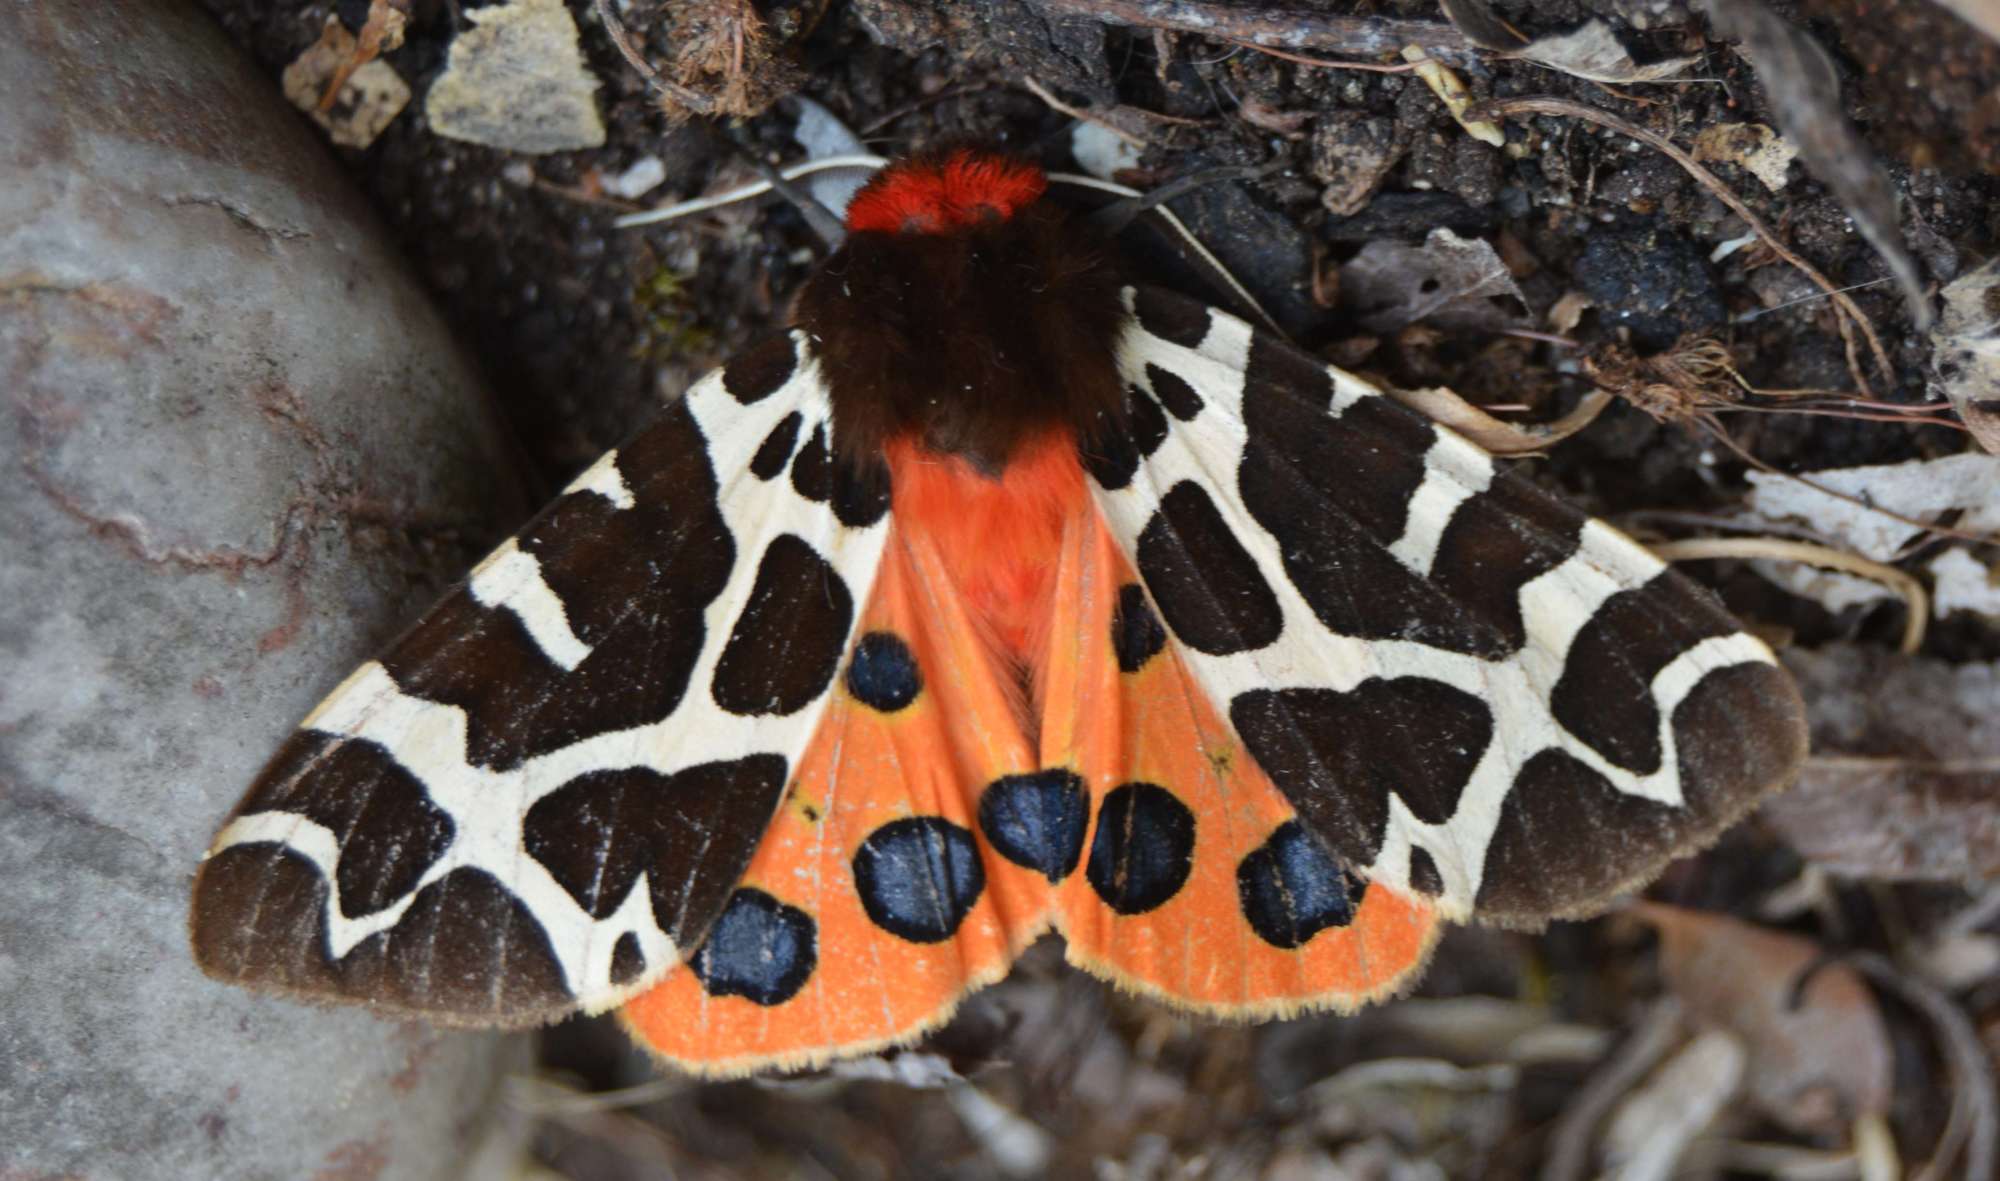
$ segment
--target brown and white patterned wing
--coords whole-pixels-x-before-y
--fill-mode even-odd
[[[266,989],[352,1000],[450,1023],[523,1025],[620,1004],[694,951],[746,865],[816,725],[881,556],[889,499],[887,474],[846,471],[831,458],[828,398],[801,335],[755,349],[703,380],[627,445],[601,458],[520,534],[504,543],[381,657],[360,667],[312,712],[271,761],[214,841],[196,884],[192,922],[196,958],[210,975]]]
[[[1718,832],[1795,773],[1804,753],[1803,710],[1791,681],[1713,597],[1618,532],[1539,491],[1460,436],[1232,317],[1162,291],[1128,291],[1129,320],[1120,351],[1129,415],[1085,447],[1099,500],[1200,683],[1228,715],[1240,740],[1338,860],[1376,880],[1435,898],[1444,915],[1526,925],[1594,911]]]

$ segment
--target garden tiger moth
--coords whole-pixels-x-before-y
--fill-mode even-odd
[[[1138,991],[1224,1017],[1355,1006],[1407,984],[1447,918],[1524,925],[1593,912],[1718,832],[1796,771],[1805,747],[1801,704],[1769,653],[1702,591],[1617,532],[1539,492],[1462,438],[1223,312],[1124,280],[1090,230],[1044,198],[1040,170],[993,153],[956,150],[890,165],[849,205],[849,237],[800,292],[792,332],[740,355],[589,470],[388,650],[344,681],[283,745],[215,839],[195,884],[192,942],[203,969],[222,979],[452,1024],[520,1026],[619,1006],[638,1039],[684,1067],[718,1074],[805,1064],[906,1040],[937,1024],[1046,929],[1063,933],[1072,962]]]

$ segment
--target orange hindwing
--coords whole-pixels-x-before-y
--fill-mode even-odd
[[[1065,452],[1046,448],[1020,467],[1036,488],[1003,487],[968,472],[933,468],[912,474],[883,557],[883,566],[833,702],[743,880],[693,961],[624,1009],[629,1029],[659,1053],[697,1071],[727,1073],[802,1064],[909,1039],[945,1020],[966,993],[1001,977],[1021,949],[1052,924],[1064,930],[1072,962],[1131,989],[1221,1016],[1271,1015],[1320,1005],[1346,1009],[1399,987],[1423,963],[1438,923],[1430,906],[1365,882],[1337,863],[1248,756],[1193,681]],[[1001,500],[1033,507],[1011,518],[992,512]]]

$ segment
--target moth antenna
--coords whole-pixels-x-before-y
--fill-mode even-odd
[[[1089,217],[1098,218],[1121,206],[1131,206],[1130,215],[1116,219],[1117,226],[1126,227],[1142,213],[1151,212],[1167,233],[1181,245],[1189,261],[1208,277],[1234,306],[1238,313],[1254,321],[1263,330],[1290,343],[1289,335],[1229,269],[1171,209],[1160,203],[1178,194],[1178,180],[1152,194],[1142,194],[1126,186],[1084,174],[1050,173],[1049,181],[1118,195],[1121,199],[1097,210]],[[1117,230],[1101,230],[1114,236]]]
[[[753,199],[773,190],[768,181],[758,180],[727,191],[665,205],[615,218],[612,223],[615,228],[626,229],[676,220],[683,217]],[[839,170],[857,170],[873,174],[887,163],[883,158],[870,155],[820,157],[787,166],[779,171],[785,180],[794,181],[823,172]]]
[[[1114,235],[1124,229],[1139,215],[1195,189],[1211,184],[1234,180],[1261,179],[1288,166],[1282,158],[1262,165],[1224,166],[1203,170],[1183,176],[1142,194],[1111,203],[1089,215],[1091,222],[1104,233]]]
[[[740,128],[732,127],[730,131],[731,142],[762,176],[766,184],[796,208],[830,251],[838,249],[845,242],[846,232],[843,220],[805,190],[794,184],[777,168],[771,164],[756,150],[742,139]]]

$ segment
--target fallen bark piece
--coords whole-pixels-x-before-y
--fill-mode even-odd
[[[1787,649],[1782,660],[1798,682],[1807,705],[1815,752],[1793,788],[1772,798],[1759,815],[1801,855],[1832,872],[1875,879],[1970,880],[2000,873],[2000,726],[2000,663],[1955,664],[1842,644],[1815,651]]]

